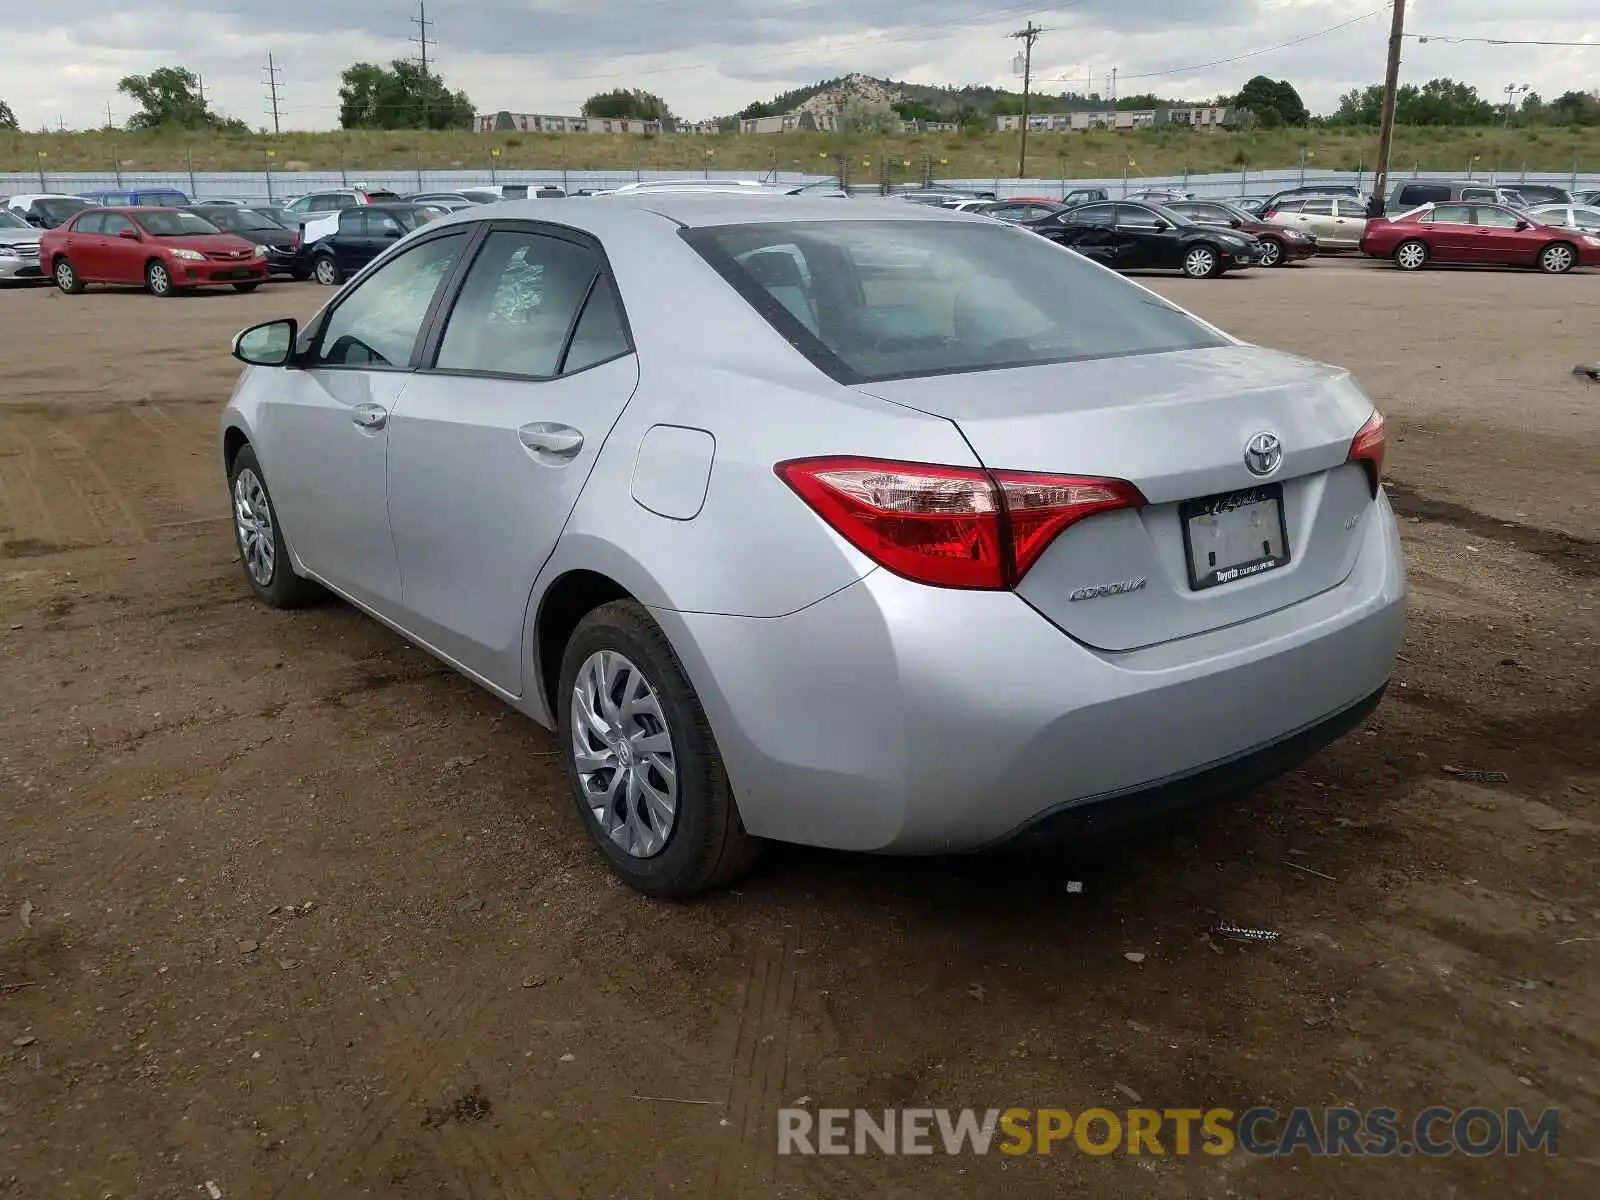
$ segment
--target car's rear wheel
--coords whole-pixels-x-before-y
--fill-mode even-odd
[[[317,282],[324,286],[337,286],[341,281],[341,273],[336,262],[331,255],[321,255],[316,260],[313,267],[313,275]]]
[[[257,290],[260,285],[258,280],[251,282],[242,282],[233,284],[233,288],[237,292],[248,294]]]
[[[1399,269],[1411,271],[1419,270],[1428,263],[1430,255],[1427,245],[1420,240],[1410,239],[1399,244],[1393,253],[1394,260]]]
[[[1563,273],[1572,269],[1576,264],[1577,256],[1572,246],[1564,242],[1555,242],[1545,247],[1539,256],[1538,263],[1540,270],[1547,273]]]
[[[1183,272],[1191,278],[1211,278],[1221,273],[1221,263],[1219,253],[1208,244],[1201,244],[1189,248],[1185,253],[1183,261]]]
[[[1258,261],[1260,266],[1269,268],[1282,265],[1284,256],[1284,247],[1281,241],[1272,237],[1262,237],[1260,241],[1261,248]]]
[[[229,484],[237,546],[247,580],[258,597],[269,606],[285,609],[299,607],[317,597],[319,590],[315,584],[295,574],[290,563],[287,545],[260,466],[252,447],[247,444],[235,456],[230,471]]]
[[[53,270],[56,285],[61,292],[67,294],[80,294],[84,289],[85,285],[71,264],[64,256],[56,260]]]
[[[152,261],[147,264],[145,274],[146,288],[151,295],[159,297],[169,297],[174,295],[177,289],[170,272],[163,262]]]
[[[684,898],[727,882],[748,869],[758,855],[761,843],[746,833],[713,734],[693,688],[667,638],[639,603],[617,600],[594,609],[580,621],[564,651],[556,702],[559,737],[567,777],[581,821],[610,867],[635,890],[659,898]]]

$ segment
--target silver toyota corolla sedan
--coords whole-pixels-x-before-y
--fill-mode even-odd
[[[768,839],[863,851],[931,853],[1031,843],[1150,817],[1267,780],[1357,724],[1383,694],[1400,638],[1405,574],[1394,519],[1381,485],[1384,421],[1345,371],[1242,343],[1133,282],[1023,230],[977,216],[894,201],[670,193],[592,203],[512,202],[431,221],[360,272],[307,325],[275,321],[241,332],[233,352],[248,365],[223,415],[222,449],[246,579],[265,603],[290,608],[326,587],[376,617],[557,734],[577,812],[611,867],[643,893],[683,896],[731,879]]]

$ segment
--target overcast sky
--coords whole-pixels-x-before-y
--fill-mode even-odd
[[[1385,10],[1298,45],[1252,54],[1373,12],[1383,0],[1070,0],[1028,5],[989,0],[606,0],[427,0],[433,61],[450,86],[466,90],[479,110],[574,114],[588,94],[614,86],[638,86],[661,94],[681,117],[721,115],[789,88],[851,71],[916,82],[1015,85],[1008,33],[1032,18],[1048,29],[1035,46],[1035,75],[1040,90],[1102,88],[1106,72],[1117,66],[1121,95],[1141,91],[1197,98],[1234,90],[1256,72],[1292,81],[1314,112],[1330,110],[1343,90],[1381,80],[1389,17]],[[270,50],[282,68],[280,105],[285,128],[335,128],[339,71],[355,60],[385,61],[417,52],[411,0],[80,0],[57,6],[16,1],[0,21],[0,92],[25,127],[102,125],[108,101],[118,124],[131,112],[128,100],[115,92],[119,77],[179,64],[201,74],[213,105],[256,126],[267,122],[263,67]],[[1600,90],[1600,49],[1413,40],[1406,42],[1402,79],[1417,82],[1443,75],[1465,80],[1496,101],[1506,85],[1527,83],[1547,98],[1569,89]],[[1600,0],[1417,0],[1408,7],[1407,30],[1428,36],[1600,42]]]

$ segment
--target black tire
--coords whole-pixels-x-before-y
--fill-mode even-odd
[[[261,286],[259,281],[243,282],[233,284],[233,289],[237,292],[247,294],[255,292]]]
[[[1285,266],[1285,247],[1279,239],[1270,236],[1266,236],[1259,239],[1262,247],[1262,255],[1260,265],[1269,268]]]
[[[237,452],[230,469],[228,483],[230,512],[241,564],[246,580],[259,599],[271,607],[285,609],[301,607],[319,598],[323,594],[318,585],[295,574],[291,565],[286,541],[263,472],[252,447],[247,444]],[[253,575],[249,554],[241,528],[237,499],[241,478],[248,470],[259,483],[272,533],[272,568],[264,582]]]
[[[168,268],[158,260],[152,260],[146,265],[145,276],[146,289],[152,296],[169,298],[177,294],[177,287]]]
[[[83,292],[86,284],[77,274],[75,269],[64,256],[60,256],[55,261],[52,268],[52,273],[58,288],[62,293],[75,295]]]
[[[1410,271],[1420,270],[1427,265],[1431,256],[1426,243],[1416,239],[1409,239],[1398,244],[1393,253],[1393,260],[1400,269]]]
[[[634,601],[612,601],[593,610],[580,621],[563,652],[556,713],[563,764],[580,822],[611,868],[636,891],[660,899],[682,899],[725,884],[747,871],[759,856],[763,844],[745,831],[725,768],[704,711],[671,644],[644,608]],[[678,793],[675,817],[664,846],[651,857],[635,857],[602,831],[589,807],[575,761],[572,700],[581,668],[593,653],[607,650],[621,653],[643,675],[659,701],[671,742]]]
[[[305,282],[311,278],[311,273],[309,269],[296,269],[291,272],[291,279],[295,282]]]
[[[1569,243],[1563,241],[1549,243],[1541,251],[1537,261],[1539,269],[1545,273],[1564,273],[1573,269],[1578,260],[1577,250]]]
[[[343,274],[339,268],[336,259],[330,254],[317,255],[313,262],[312,274],[318,284],[325,286],[337,286],[343,282]]]

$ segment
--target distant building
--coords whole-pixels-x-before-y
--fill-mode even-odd
[[[672,120],[651,120],[514,113],[503,110],[493,114],[479,114],[476,118],[476,130],[481,133],[510,132],[584,133],[652,133],[675,132],[679,126]],[[714,131],[715,123],[702,123]]]
[[[831,132],[835,130],[838,116],[837,110],[799,108],[786,113],[764,117],[740,119],[740,132],[748,134],[762,134],[792,132]]]
[[[1248,110],[1234,106],[1201,106],[1164,107],[1142,110],[1103,109],[1033,114],[1028,115],[1029,132],[1081,131],[1097,128],[1132,129],[1169,125],[1181,125],[1204,130],[1247,128],[1253,124],[1253,115]],[[994,128],[998,131],[1020,131],[1022,119],[1019,115],[1007,114],[994,117]]]

